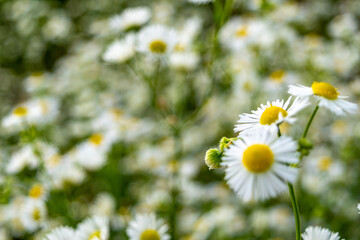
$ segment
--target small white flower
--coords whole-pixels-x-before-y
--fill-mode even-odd
[[[44,240],[66,240],[73,239],[71,240],[76,240],[78,239],[74,238],[75,232],[72,228],[64,226],[62,226],[54,229],[44,237]]]
[[[23,212],[21,218],[21,220],[25,228],[28,232],[33,232],[41,227],[45,222],[45,220],[47,213],[45,202],[39,199],[37,199],[27,198],[23,206]]]
[[[306,228],[305,233],[302,234],[302,236],[303,240],[340,240],[338,233],[336,233],[332,232],[327,229],[316,226],[316,227],[311,226],[311,227]]]
[[[135,55],[135,35],[131,34],[128,34],[124,39],[115,41],[109,45],[103,56],[103,60],[107,62],[114,63],[123,63],[125,62]]]
[[[290,96],[284,104],[284,100],[278,100],[271,102],[268,101],[266,105],[261,104],[259,108],[255,111],[252,111],[252,113],[248,114],[247,113],[239,115],[240,119],[238,121],[239,124],[235,125],[235,132],[243,133],[248,131],[252,131],[256,129],[269,130],[275,132],[277,131],[277,126],[283,122],[287,122],[292,124],[297,120],[293,116],[310,104],[307,99],[296,98],[291,105],[291,98]]]
[[[149,21],[151,14],[150,10],[146,7],[137,7],[133,8],[129,8],[123,11],[123,13],[115,16],[110,19],[110,28],[115,31],[125,31],[133,28],[137,28],[140,27]]]
[[[169,234],[167,234],[168,228],[163,222],[162,220],[157,220],[155,215],[153,214],[150,214],[146,215],[136,215],[135,220],[134,220],[130,222],[126,232],[130,239],[131,240],[169,240],[170,238]]]
[[[190,71],[196,69],[197,66],[200,60],[199,55],[193,52],[175,52],[170,55],[170,66],[175,69],[181,71]]]
[[[196,4],[200,4],[198,5],[202,4],[206,4],[215,1],[213,0],[188,0],[186,1]]]
[[[31,145],[27,145],[22,148],[14,153],[11,157],[9,162],[6,167],[5,171],[9,174],[16,174],[23,170],[26,166],[30,169],[34,169],[38,167],[39,165],[39,159],[34,152],[33,148]]]
[[[109,222],[107,218],[98,216],[94,216],[92,217],[87,219],[78,225],[76,232],[76,236],[78,240],[107,240],[109,237]]]
[[[318,101],[319,106],[327,108],[332,112],[338,115],[353,114],[357,112],[358,108],[357,104],[345,100],[343,99],[348,97],[344,96],[341,96],[335,87],[328,83],[324,82],[318,82],[314,81],[311,87],[307,87],[299,84],[295,85],[289,85],[289,94],[303,98],[306,98],[310,96],[314,96]]]
[[[138,37],[138,51],[144,53],[149,54],[155,56],[159,56],[167,54],[172,52],[177,42],[177,33],[172,29],[166,27],[162,25],[151,25],[144,28],[139,32]]]
[[[241,138],[233,142],[230,147],[225,149],[222,165],[226,167],[225,172],[225,178],[230,187],[236,192],[238,196],[242,198],[246,201],[253,200],[264,200],[275,196],[283,192],[287,189],[287,182],[292,183],[296,180],[298,169],[289,165],[298,163],[297,151],[297,144],[290,137],[282,136],[279,138],[274,134],[269,131],[258,130],[248,134],[244,134]]]

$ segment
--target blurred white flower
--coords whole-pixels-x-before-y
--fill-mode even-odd
[[[109,21],[110,28],[115,31],[125,31],[133,28],[137,28],[140,27],[148,22],[151,16],[151,13],[149,8],[145,7],[136,7],[134,8],[128,8],[124,10],[121,14],[113,16]]]
[[[40,228],[45,224],[47,212],[46,206],[44,201],[39,199],[37,199],[27,198],[23,206],[21,217],[21,220],[25,228],[28,232],[33,232]]]
[[[127,34],[125,38],[121,40],[117,40],[110,44],[107,49],[103,55],[103,60],[107,62],[114,63],[124,63],[135,55],[135,35],[133,34]]]
[[[151,25],[144,28],[139,32],[138,37],[137,51],[147,54],[150,54],[150,56],[160,56],[168,54],[172,52],[177,42],[177,35],[176,31],[170,28],[166,27],[162,25]]]
[[[109,237],[109,222],[107,218],[98,216],[94,216],[86,219],[79,224],[76,230],[76,235],[75,235],[77,240],[107,240]]]
[[[302,235],[303,240],[340,240],[339,234],[337,233],[331,232],[330,230],[316,226],[317,227],[309,226],[311,227],[307,227],[305,231]]]
[[[150,214],[142,215],[138,214],[140,215],[136,215],[134,220],[129,223],[129,226],[126,231],[128,236],[130,240],[169,240],[170,238],[169,234],[167,233],[168,229],[167,225],[164,224],[162,220],[156,219],[156,216],[154,214]]]
[[[76,240],[78,239],[74,238],[75,233],[74,229],[65,226],[61,226],[54,229],[49,233],[47,234],[46,235],[43,240],[67,240],[72,239]]]

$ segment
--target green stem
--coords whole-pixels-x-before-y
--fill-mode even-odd
[[[301,240],[301,231],[300,214],[299,209],[295,193],[294,188],[292,184],[288,182],[288,187],[290,195],[292,206],[294,214],[296,227],[296,240]],[[278,137],[281,137],[281,133],[279,125],[277,126],[278,132]]]
[[[297,202],[293,185],[290,183],[288,183],[288,187],[291,199],[294,215],[295,219],[296,229],[296,240],[301,240],[301,229],[300,218],[299,207]]]
[[[319,105],[317,104],[307,124],[303,134],[302,137],[305,138],[306,138],[308,131],[317,112],[319,108]]]

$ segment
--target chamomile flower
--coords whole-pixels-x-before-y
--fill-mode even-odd
[[[125,62],[135,55],[135,35],[131,34],[128,34],[125,38],[121,40],[117,40],[110,44],[109,46],[103,55],[103,60],[107,62],[114,63],[123,63]]]
[[[129,8],[125,10],[124,10],[122,14],[113,16],[110,20],[109,23],[111,29],[115,31],[124,31],[140,27],[149,21],[151,14],[150,10],[146,7],[137,7],[133,8]]]
[[[130,222],[127,231],[128,237],[129,235],[130,240],[166,240],[170,239],[170,237],[167,233],[168,229],[167,225],[164,225],[162,220],[158,220],[154,214],[150,214],[146,215],[137,215],[134,220]]]
[[[78,225],[76,232],[76,236],[78,240],[107,240],[109,237],[109,223],[107,218],[98,216],[94,216],[92,217],[87,219]]]
[[[330,230],[316,226],[316,227],[311,226],[311,227],[306,228],[305,233],[302,234],[302,236],[303,240],[340,240],[338,233],[331,232]]]
[[[311,87],[307,87],[299,84],[295,85],[290,85],[288,90],[289,94],[303,98],[309,97],[310,96],[314,96],[318,101],[318,106],[328,108],[332,112],[338,115],[352,114],[356,113],[358,108],[357,104],[345,100],[343,99],[348,97],[344,96],[341,96],[335,87],[328,83],[324,82],[316,82],[316,81],[312,83]]]
[[[252,131],[256,129],[268,130],[277,132],[277,126],[283,122],[287,122],[293,124],[296,120],[294,117],[294,115],[304,108],[309,105],[309,101],[306,99],[295,98],[291,105],[291,101],[292,97],[289,97],[287,101],[282,100],[278,100],[271,102],[268,101],[266,105],[261,104],[259,108],[255,111],[252,111],[252,113],[248,114],[247,113],[239,115],[240,118],[237,125],[235,127],[235,132],[243,133],[248,131]]]
[[[42,184],[38,183],[33,185],[32,185],[28,192],[28,196],[33,199],[46,199],[48,191],[47,190]]]
[[[138,39],[138,51],[144,53],[149,54],[155,56],[159,56],[167,54],[172,52],[177,42],[177,33],[172,29],[166,27],[162,25],[151,25],[144,28],[139,32]]]
[[[75,232],[72,228],[64,226],[62,226],[54,229],[44,237],[44,240],[65,240],[74,239]]]
[[[225,149],[222,165],[226,167],[225,172],[225,178],[229,186],[236,192],[238,196],[242,198],[246,201],[253,200],[263,200],[274,197],[287,189],[287,182],[294,183],[298,172],[297,168],[289,166],[289,164],[295,164],[299,161],[296,153],[297,145],[290,137],[282,136],[279,138],[269,131],[258,130],[244,135],[239,139],[234,141],[229,148]]]
[[[23,211],[21,215],[21,219],[22,223],[27,231],[29,232],[33,232],[42,227],[45,222],[47,211],[44,201],[38,199],[34,199],[28,198],[25,202],[23,207]]]

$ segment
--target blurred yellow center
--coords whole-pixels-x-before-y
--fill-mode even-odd
[[[34,208],[33,214],[33,218],[35,221],[39,221],[41,219],[41,215],[40,210],[36,208],[35,210]]]
[[[248,35],[248,31],[247,26],[243,26],[239,28],[238,28],[235,34],[237,37],[246,37]]]
[[[29,191],[29,196],[33,198],[37,198],[41,197],[41,196],[43,192],[43,187],[39,184],[35,184]]]
[[[281,83],[283,82],[285,74],[285,71],[281,70],[277,70],[275,71],[270,74],[270,79],[276,82]]]
[[[101,144],[103,140],[103,136],[99,134],[93,134],[89,139],[89,141],[95,145],[99,145]]]
[[[89,236],[88,240],[101,239],[101,231],[99,230],[94,232]]]
[[[339,93],[338,93],[336,88],[330,84],[325,82],[318,82],[314,81],[311,87],[315,95],[319,96],[332,100],[334,100],[338,98]]]
[[[261,144],[255,144],[250,146],[244,151],[242,160],[245,167],[245,168],[251,172],[256,173],[261,173],[265,172],[270,169],[274,161],[274,158],[273,153],[269,147],[269,146]]]
[[[165,52],[167,48],[167,47],[166,43],[161,40],[156,40],[152,42],[151,42],[149,46],[150,50],[155,53],[159,53],[161,54]]]
[[[262,114],[260,118],[260,124],[265,125],[270,125],[274,123],[278,120],[280,112],[284,118],[285,117],[288,115],[286,111],[282,108],[275,106],[271,106],[267,108],[266,108],[264,112]]]
[[[318,163],[318,168],[323,171],[328,171],[328,170],[331,166],[333,161],[332,160],[330,157],[324,157],[320,159]]]
[[[148,229],[144,231],[143,231],[140,237],[140,240],[160,240],[160,237],[157,231],[152,229]]]
[[[12,112],[17,116],[23,116],[27,114],[27,108],[23,107],[18,107]]]

